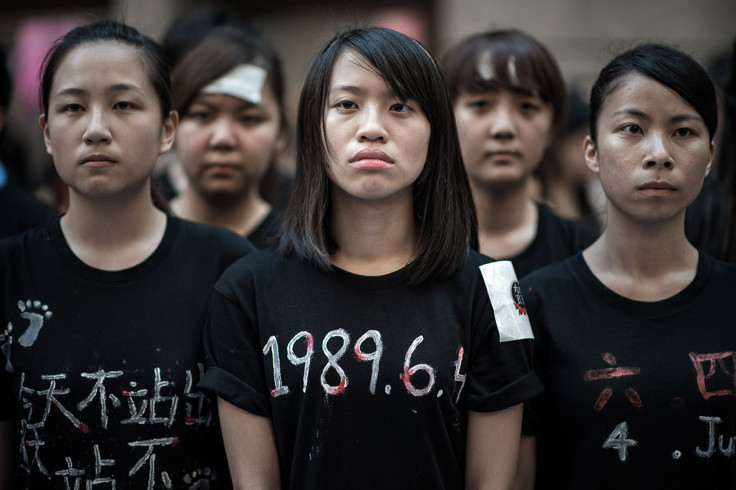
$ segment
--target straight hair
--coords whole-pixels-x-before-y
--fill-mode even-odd
[[[226,24],[219,26],[211,27],[201,39],[179,55],[179,60],[172,70],[172,99],[175,108],[183,118],[202,89],[240,64],[250,64],[264,69],[267,73],[265,82],[271,89],[278,103],[280,123],[282,130],[288,127],[284,109],[284,79],[280,59],[273,48],[255,31],[248,31],[233,25]],[[281,175],[274,158],[259,184],[259,192],[266,201],[275,206],[280,202],[282,195]]]
[[[553,112],[552,130],[560,132],[564,130],[567,113],[566,91],[564,80],[556,60],[544,45],[529,35],[517,29],[495,30],[471,35],[449,49],[442,58],[442,66],[452,98],[456,99],[461,92],[476,94],[500,88],[524,92],[538,96],[546,103],[551,105]]]
[[[167,119],[172,108],[170,73],[162,49],[157,43],[134,28],[116,21],[102,21],[82,26],[76,27],[60,38],[56,40],[45,56],[42,65],[39,93],[39,100],[42,112],[47,117],[48,112],[50,92],[54,77],[61,62],[70,52],[81,45],[94,43],[115,42],[138,50],[150,81],[158,97],[162,118]]]
[[[595,142],[597,138],[597,122],[602,108],[608,96],[618,88],[624,77],[632,73],[639,73],[655,80],[676,93],[701,116],[709,132],[710,140],[714,138],[718,123],[718,112],[716,95],[712,81],[703,67],[686,53],[662,44],[646,43],[635,47],[617,56],[602,69],[591,90],[589,109],[589,123],[591,139]]]
[[[324,270],[332,269],[331,252],[339,246],[331,235],[329,218],[331,210],[330,184],[324,120],[332,71],[335,61],[347,50],[354,51],[368,62],[402,100],[416,101],[429,122],[431,130],[426,164],[414,184],[413,199],[417,241],[413,259],[402,271],[409,284],[415,285],[451,275],[464,260],[469,246],[477,250],[478,245],[476,216],[459,146],[451,99],[443,76],[429,52],[418,42],[398,32],[384,28],[361,28],[343,32],[330,39],[319,52],[306,78],[300,97],[297,122],[297,153],[296,171],[291,198],[287,207],[280,247],[284,254],[294,254]]]

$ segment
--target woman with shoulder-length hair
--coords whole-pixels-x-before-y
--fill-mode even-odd
[[[736,304],[733,300],[736,266],[721,262],[693,247],[685,235],[685,211],[700,191],[711,166],[718,115],[714,88],[705,70],[686,53],[660,44],[643,44],[621,54],[604,67],[591,91],[589,123],[584,152],[588,166],[599,175],[606,198],[607,224],[600,238],[580,253],[560,263],[535,272],[521,282],[535,333],[535,364],[546,391],[530,405],[526,418],[522,468],[530,468],[536,458],[536,488],[602,489],[703,488],[735,488],[736,466],[733,437],[736,430],[736,392],[734,388],[734,361],[736,357]],[[521,471],[531,488],[534,471]]]
[[[277,159],[286,144],[286,122],[283,99],[284,84],[280,61],[274,50],[260,37],[231,26],[211,28],[204,38],[182,55],[172,72],[172,101],[181,118],[175,141],[176,156],[185,177],[184,189],[171,200],[171,208],[179,216],[198,222],[226,227],[246,237],[259,248],[276,245],[283,211],[280,207],[286,188],[277,167]]]
[[[449,49],[441,61],[453,101],[462,153],[478,215],[480,252],[493,258],[511,260],[519,277],[523,277],[532,271],[570,256],[591,243],[598,234],[594,227],[559,216],[548,206],[535,201],[534,176],[565,124],[567,110],[564,80],[554,57],[544,45],[529,35],[516,29],[486,31],[471,35]]]
[[[492,263],[471,249],[476,245],[475,215],[456,136],[450,99],[433,57],[417,42],[390,29],[370,28],[347,31],[330,40],[319,53],[305,81],[299,105],[296,174],[279,250],[263,251],[229,269],[216,288],[205,340],[208,346],[209,366],[202,386],[217,393],[228,457],[237,484],[310,488],[458,488],[507,483],[513,478],[520,431],[521,403],[541,389],[528,363],[530,329],[518,297],[513,297],[514,273],[509,263]]]

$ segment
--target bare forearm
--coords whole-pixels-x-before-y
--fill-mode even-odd
[[[223,434],[223,438],[234,487],[236,490],[257,489],[269,489],[278,490],[280,486],[280,475],[277,454],[271,421],[267,418],[255,415],[239,408],[218,397],[218,407]]]
[[[483,413],[469,411],[468,424],[467,456],[466,467],[466,489],[509,490],[513,488],[517,467],[521,429],[522,405],[520,404],[509,408],[495,412]]]

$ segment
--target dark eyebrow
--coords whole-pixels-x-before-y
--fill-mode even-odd
[[[685,114],[681,114],[683,115],[678,115],[671,118],[671,121],[677,123],[687,121],[691,121],[700,122],[704,124],[704,121],[700,117],[693,115]]]
[[[624,109],[614,113],[613,116],[626,115],[631,115],[639,118],[648,122],[651,121],[651,117],[645,113],[641,111],[634,109]],[[703,119],[696,115],[686,114],[679,114],[670,118],[670,122],[677,123],[688,121],[694,121],[703,123]]]
[[[356,86],[350,85],[339,85],[330,89],[330,93],[338,92],[339,91],[346,91],[354,93],[359,94],[363,93],[365,91],[361,88]]]
[[[120,92],[129,91],[133,91],[142,94],[142,91],[137,86],[132,84],[121,83],[113,85],[106,90],[106,92],[112,94]],[[89,92],[80,88],[71,87],[60,90],[53,96],[55,97],[67,95],[77,96],[81,96],[85,95]]]
[[[634,109],[625,109],[614,112],[613,116],[630,115],[647,121],[651,121],[651,117],[650,117],[645,113],[641,111]]]
[[[331,94],[341,91],[345,91],[350,92],[357,95],[363,95],[366,91],[362,87],[351,85],[338,85],[331,88],[329,92]],[[398,97],[395,91],[391,89],[387,86],[386,92],[382,96],[389,97]]]

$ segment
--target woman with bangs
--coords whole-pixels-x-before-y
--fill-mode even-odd
[[[533,38],[517,30],[498,30],[472,35],[451,48],[443,58],[443,67],[453,102],[462,153],[478,216],[480,251],[488,256],[511,261],[519,277],[548,264],[561,260],[590,244],[597,235],[597,231],[589,226],[559,217],[546,206],[534,200],[534,174],[566,120],[566,96],[564,82],[556,62],[546,47]]]
[[[494,263],[472,250],[477,244],[475,213],[455,131],[451,100],[434,59],[418,42],[389,29],[369,28],[347,31],[331,39],[319,52],[306,79],[299,102],[296,176],[279,249],[263,250],[229,268],[217,285],[205,334],[209,367],[200,386],[217,394],[228,459],[237,488],[287,488],[508,488],[513,480],[519,445],[522,403],[542,390],[529,365],[530,327],[513,293],[516,282],[510,262]]]
[[[181,118],[175,141],[176,154],[185,178],[183,189],[170,203],[173,212],[179,216],[193,221],[225,227],[248,238],[259,249],[276,244],[282,220],[282,210],[278,208],[284,191],[276,160],[286,145],[286,125],[283,107],[283,79],[279,58],[270,46],[256,34],[251,34],[233,26],[212,27],[204,38],[181,57],[172,72],[172,101]]]

